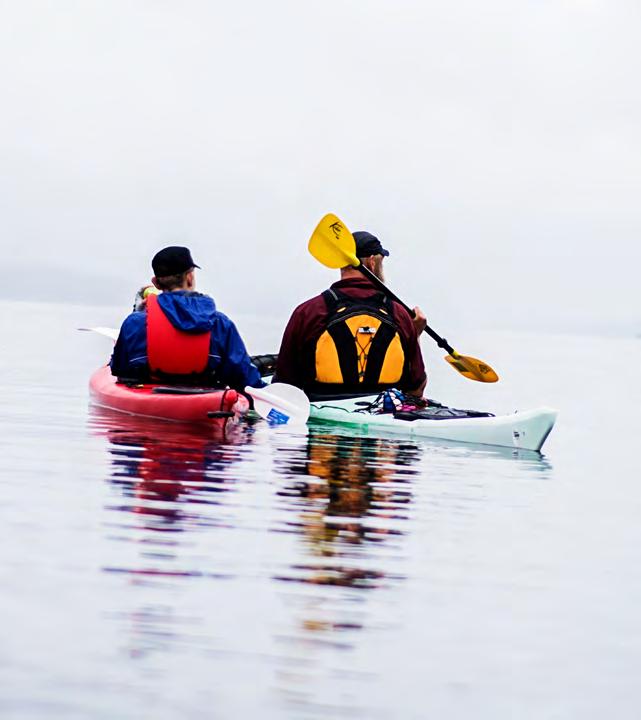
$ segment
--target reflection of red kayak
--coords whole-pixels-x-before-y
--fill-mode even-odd
[[[110,368],[106,366],[99,369],[91,376],[89,387],[93,402],[99,406],[135,415],[178,421],[207,423],[222,427],[231,419],[237,419],[248,410],[249,404],[246,398],[233,389],[225,389],[188,387],[176,387],[157,384],[131,385],[119,383],[111,373]]]

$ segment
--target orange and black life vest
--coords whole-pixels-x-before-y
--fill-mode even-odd
[[[354,298],[335,289],[329,289],[322,294],[328,309],[325,329],[315,343],[315,385],[317,390],[367,392],[394,386],[402,382],[406,372],[406,356],[394,318],[391,302],[382,294],[378,293],[366,298]]]
[[[186,376],[202,374],[207,368],[209,357],[211,332],[195,333],[188,333],[176,329],[167,317],[160,306],[156,295],[150,294],[147,299],[147,353],[149,366],[152,377],[165,375]]]

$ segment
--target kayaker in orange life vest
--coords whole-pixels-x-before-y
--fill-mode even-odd
[[[188,247],[170,246],[159,251],[152,260],[153,277],[151,281],[160,294],[148,293],[145,306],[131,313],[122,324],[110,363],[112,374],[122,378],[141,381],[158,380],[165,383],[216,386],[220,385],[242,390],[248,385],[258,387],[264,385],[233,322],[217,310],[213,298],[195,291],[195,264]]]
[[[356,268],[348,266],[341,269],[341,279],[323,293],[301,304],[294,311],[283,334],[274,381],[297,385],[310,395],[370,394],[394,386],[408,394],[422,396],[427,380],[418,338],[426,325],[426,319],[419,307],[414,308],[414,318],[399,304],[388,299]],[[384,282],[383,262],[389,253],[375,236],[365,231],[353,232],[356,245],[356,254],[363,264]]]

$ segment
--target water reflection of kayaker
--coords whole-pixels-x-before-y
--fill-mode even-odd
[[[183,529],[189,524],[216,524],[214,517],[200,518],[202,512],[185,512],[185,504],[202,508],[218,505],[220,494],[229,490],[233,484],[229,471],[238,457],[233,445],[246,441],[250,436],[235,426],[233,434],[195,427],[188,430],[157,421],[113,414],[109,411],[95,410],[95,417],[105,428],[109,440],[112,466],[110,481],[121,488],[122,492],[134,500],[133,505],[125,509],[137,514],[164,519],[162,525],[147,527],[154,530]]]
[[[407,467],[418,461],[418,447],[376,438],[311,433],[309,437],[305,462],[288,466],[293,481],[278,493],[283,497],[294,500],[299,511],[299,526],[315,557],[321,557],[323,562],[297,565],[292,576],[282,576],[277,579],[311,583],[360,587],[374,587],[385,576],[384,572],[352,564],[356,555],[366,561],[373,550],[367,549],[404,533],[399,525],[406,521],[408,505],[411,501],[411,489],[408,476],[414,472]],[[350,560],[344,566],[342,558]]]
[[[389,387],[396,387],[409,394],[422,396],[426,383],[425,369],[418,338],[426,325],[426,319],[419,307],[414,308],[414,318],[398,303],[376,290],[371,282],[358,270],[348,265],[341,269],[341,279],[326,291],[298,306],[293,313],[285,330],[280,348],[275,381],[293,384],[312,394],[374,393]],[[367,232],[355,232],[356,255],[366,267],[380,279],[384,281],[383,260],[389,254],[376,237]]]
[[[113,374],[119,377],[141,381],[156,379],[169,383],[228,386],[240,390],[248,385],[258,387],[263,385],[258,371],[252,363],[236,327],[229,318],[217,310],[213,298],[196,292],[195,269],[196,265],[187,247],[170,246],[159,251],[152,260],[153,275],[152,283],[161,294],[148,294],[144,308],[132,312],[122,324],[110,363]]]

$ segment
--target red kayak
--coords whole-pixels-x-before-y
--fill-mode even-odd
[[[119,383],[111,373],[109,366],[98,368],[91,377],[89,387],[94,404],[129,414],[176,421],[208,423],[223,428],[229,421],[234,422],[247,412],[249,405],[247,398],[233,389],[169,386],[158,384],[146,384],[134,385]]]

